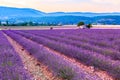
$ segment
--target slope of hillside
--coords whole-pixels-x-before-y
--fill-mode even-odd
[[[9,18],[13,17],[11,18],[16,17],[25,17],[29,16],[33,17],[40,16],[44,15],[44,12],[43,12],[36,10],[28,8],[18,8],[4,7],[0,7],[0,17],[3,18],[8,17]]]

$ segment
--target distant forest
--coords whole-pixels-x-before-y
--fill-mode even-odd
[[[102,16],[90,17],[74,16],[55,16],[57,17],[53,16],[54,17],[50,16],[46,16],[48,17],[27,17],[19,18],[15,17],[17,18],[12,18],[5,20],[0,20],[0,26],[56,26],[60,25],[58,26],[63,25],[74,25],[79,24],[77,23],[81,21],[87,24],[91,23],[92,24],[100,24],[109,25],[107,24],[112,25],[120,25],[120,16]]]

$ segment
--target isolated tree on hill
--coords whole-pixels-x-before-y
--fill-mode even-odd
[[[77,25],[78,27],[86,24],[83,22],[79,22]]]

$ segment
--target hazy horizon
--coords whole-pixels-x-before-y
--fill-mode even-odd
[[[19,0],[21,1],[15,0],[0,0],[0,6],[14,7],[19,8],[30,8],[45,12],[94,12],[98,13],[105,12],[120,12],[120,9],[117,7],[120,7],[120,0],[115,0],[117,1],[111,0],[104,0],[106,1],[98,0],[83,0],[85,1],[79,0],[73,0],[75,1],[71,0],[50,0],[52,1],[46,0],[42,1],[36,0]]]

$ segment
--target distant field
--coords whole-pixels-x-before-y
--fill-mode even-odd
[[[0,29],[5,29],[18,30],[34,30],[38,29],[36,30],[47,29],[51,29],[49,28],[53,27],[53,29],[77,29],[79,28],[75,25],[66,25],[64,26],[25,26],[27,27],[23,26],[17,26],[11,27],[13,26],[5,27],[0,27]],[[92,29],[120,29],[120,25],[93,25]]]
[[[20,71],[15,70],[18,76],[18,77],[22,80],[32,80],[31,77],[37,80],[89,80],[120,80],[120,29],[68,29],[57,29],[55,30],[6,30],[0,31],[0,39],[2,43],[0,43],[0,47],[3,49],[0,49],[1,53],[4,52],[1,50],[5,50],[6,54],[2,54],[1,59],[3,58],[6,62],[0,62],[3,67],[2,71],[7,71],[7,69],[10,69],[9,72],[13,69],[15,69],[10,67],[11,66],[22,64],[21,69],[23,73],[24,71],[24,75],[20,74]],[[8,48],[10,49],[14,52],[12,53],[8,53],[10,52],[6,49]],[[16,58],[20,58],[19,59],[18,63],[14,63],[13,61],[17,61],[18,59]],[[4,78],[9,75],[3,73],[1,74],[5,76]],[[22,79],[19,76],[23,76],[24,78],[24,79]],[[10,78],[14,80],[14,76]],[[5,65],[8,67],[4,68],[4,66]],[[25,74],[27,76],[29,76],[25,78]],[[7,61],[9,59],[12,61]],[[14,57],[15,55],[16,57],[15,59]],[[19,68],[19,66],[16,67]]]
[[[93,25],[93,29],[120,29],[120,25]]]
[[[77,29],[78,27],[74,25],[75,26],[15,26],[11,27],[13,26],[5,27],[0,27],[0,29],[7,30],[5,29],[18,30],[37,30],[35,29],[39,30],[46,29],[51,29],[49,28],[53,27],[53,29]]]

